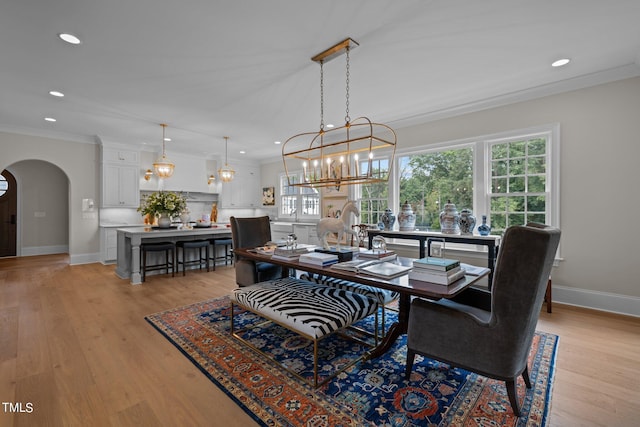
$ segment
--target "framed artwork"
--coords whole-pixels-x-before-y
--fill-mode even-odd
[[[323,187],[322,190],[322,196],[325,197],[348,197],[348,186],[346,185],[342,185],[338,188],[334,187],[336,186]]]
[[[331,198],[322,198],[322,208],[321,217],[327,217],[338,218],[340,215],[343,207],[347,201],[347,197],[335,197]]]
[[[271,186],[273,187],[263,187],[262,194],[262,205],[265,206],[274,206],[275,204],[275,187]]]

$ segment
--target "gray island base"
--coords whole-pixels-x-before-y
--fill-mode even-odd
[[[116,275],[123,279],[129,279],[132,285],[142,284],[141,277],[140,247],[141,243],[148,243],[164,241],[198,240],[205,239],[231,237],[231,231],[228,227],[181,229],[174,228],[166,229],[161,229],[145,226],[133,228],[123,228],[117,230],[117,256]]]

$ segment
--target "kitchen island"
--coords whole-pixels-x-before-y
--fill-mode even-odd
[[[217,226],[187,229],[173,228],[163,229],[147,226],[135,227],[121,228],[117,229],[117,256],[116,275],[121,278],[126,279],[130,279],[130,283],[134,285],[141,284],[141,273],[140,246],[142,242],[149,243],[163,241],[197,240],[202,239],[231,237],[231,229],[225,226]]]

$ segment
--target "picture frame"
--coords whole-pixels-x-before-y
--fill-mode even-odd
[[[272,187],[263,187],[262,192],[262,205],[265,206],[275,206],[275,187],[271,186]]]
[[[325,197],[344,197],[344,198],[348,197],[348,186],[346,185],[342,185],[338,187],[334,186],[322,187],[322,196]]]

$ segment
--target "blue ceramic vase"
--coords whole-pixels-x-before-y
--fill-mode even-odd
[[[485,236],[489,235],[491,231],[491,227],[486,223],[487,219],[486,215],[482,215],[482,223],[478,228],[478,232],[481,236]]]

